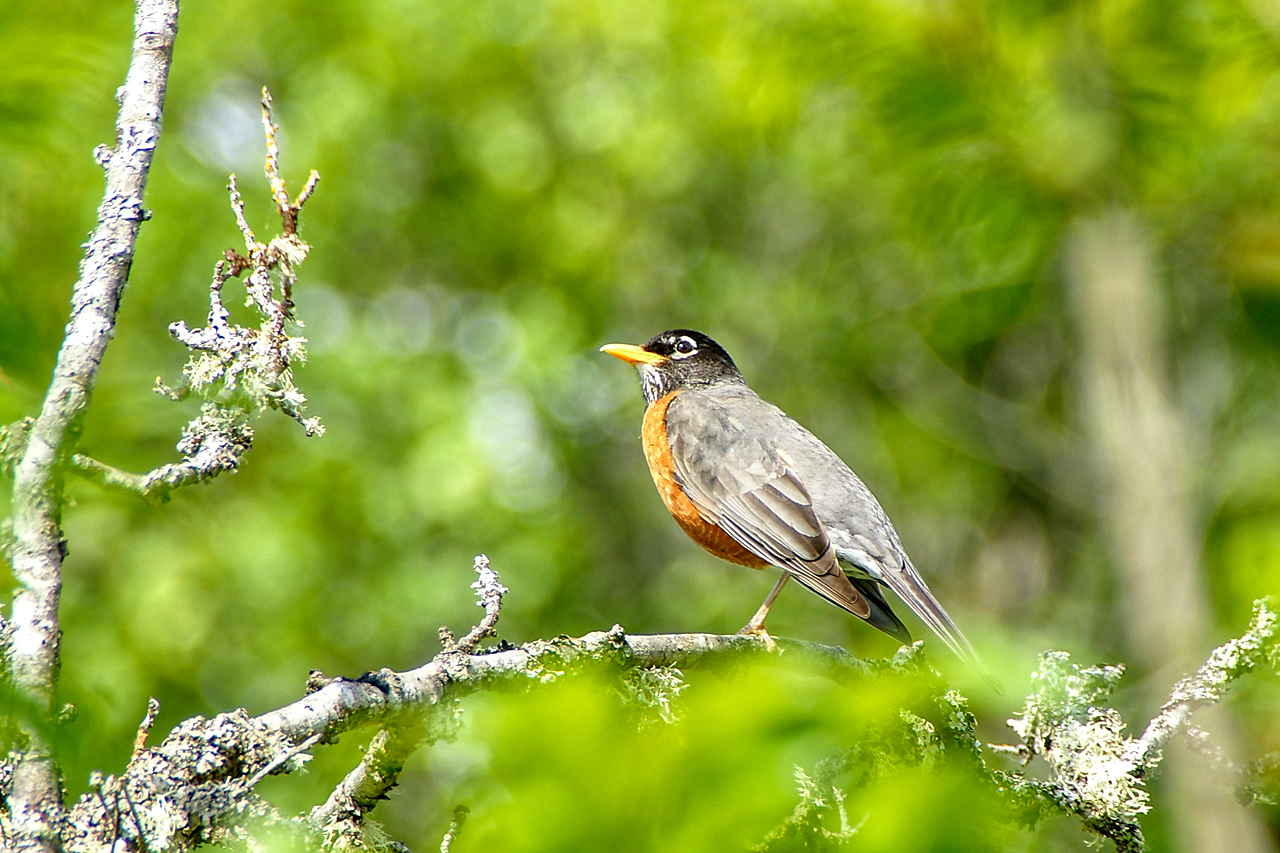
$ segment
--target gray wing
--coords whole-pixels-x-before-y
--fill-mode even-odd
[[[960,657],[980,666],[978,655],[962,632],[933,595],[905,552],[891,522],[873,494],[836,454],[800,425],[770,405],[766,413],[786,424],[774,431],[782,436],[781,449],[795,460],[795,467],[803,473],[818,513],[828,530],[839,557],[850,565],[855,585],[865,594],[878,583],[888,587]],[[900,640],[907,637],[906,630],[881,596],[868,595],[873,613],[868,622]]]
[[[833,603],[866,620],[871,614],[870,605],[844,574],[825,528],[815,513],[808,491],[785,454],[748,432],[718,402],[697,392],[687,391],[677,396],[666,409],[666,428],[677,482],[704,519],[717,525],[751,553],[791,574],[801,583]]]

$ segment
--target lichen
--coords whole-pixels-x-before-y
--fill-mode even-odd
[[[1041,655],[1039,670],[1032,676],[1032,690],[1021,713],[1007,722],[1022,739],[1029,755],[1042,755],[1052,771],[1051,783],[1073,810],[1087,819],[1132,824],[1138,815],[1149,811],[1149,796],[1133,761],[1132,739],[1123,734],[1124,722],[1117,712],[1102,705],[1124,673],[1123,666],[1100,666],[1083,668],[1071,663],[1066,652],[1047,652]]]
[[[35,423],[34,419],[28,417],[4,426],[0,426],[0,475],[13,477],[14,468],[25,453],[29,440],[31,430]]]
[[[682,715],[677,705],[678,697],[688,686],[683,679],[683,673],[675,666],[656,666],[652,667],[635,667],[627,670],[622,674],[620,694],[627,703],[639,708],[640,714],[640,724],[642,728],[658,722],[672,724],[681,719]]]
[[[157,390],[175,399],[192,393],[223,408],[250,411],[277,409],[299,422],[309,436],[324,433],[318,418],[302,416],[306,398],[293,381],[293,367],[306,361],[306,338],[288,333],[289,326],[303,327],[294,314],[293,290],[297,283],[297,268],[305,259],[311,247],[297,235],[297,219],[320,177],[314,171],[296,201],[290,199],[278,170],[277,128],[270,115],[271,95],[264,89],[262,105],[267,142],[266,174],[282,221],[282,233],[263,244],[256,236],[245,218],[244,203],[233,174],[228,187],[232,209],[245,242],[245,254],[229,249],[216,265],[209,293],[210,308],[206,327],[191,329],[182,320],[169,325],[170,334],[193,352],[183,370],[183,382],[175,389],[158,382]],[[223,290],[229,279],[242,277],[246,307],[257,313],[260,323],[255,329],[232,323],[223,300]]]

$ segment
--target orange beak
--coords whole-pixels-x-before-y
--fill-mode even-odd
[[[632,365],[643,364],[656,365],[669,360],[664,356],[650,352],[638,346],[629,344],[609,344],[601,347],[600,351],[611,355]]]

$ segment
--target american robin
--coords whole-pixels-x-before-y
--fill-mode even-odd
[[[784,574],[741,633],[764,633],[764,621],[772,604],[789,577],[903,643],[911,642],[910,634],[888,604],[881,587],[892,589],[959,657],[976,663],[976,652],[930,591],[906,554],[887,515],[867,487],[831,449],[777,407],[763,400],[748,387],[729,354],[708,335],[678,328],[658,334],[643,345],[609,344],[600,350],[637,367],[646,404],[642,427],[642,443],[647,464],[668,511],[693,540],[717,557],[752,568],[779,567]]]

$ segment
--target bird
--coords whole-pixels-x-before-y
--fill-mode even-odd
[[[977,653],[929,589],[905,551],[888,516],[870,490],[834,451],[793,419],[751,390],[728,352],[708,335],[689,329],[672,329],[656,335],[643,344],[607,344],[599,350],[637,368],[645,403],[641,434],[644,457],[665,507],[692,540],[717,557],[752,568],[779,567],[783,575],[740,634],[768,636],[763,624],[776,598],[790,578],[904,644],[912,643],[911,634],[891,608],[883,589],[892,590],[960,659],[978,665]]]

